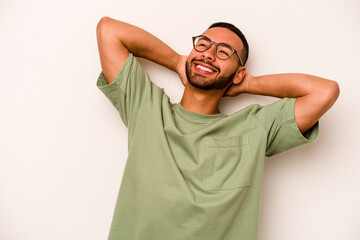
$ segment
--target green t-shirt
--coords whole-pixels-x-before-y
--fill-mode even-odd
[[[256,240],[258,236],[258,227],[262,181],[265,156],[271,156],[302,144],[314,141],[318,137],[319,130],[318,122],[302,136],[294,119],[294,98],[285,98],[266,106],[254,104],[229,115],[222,114],[204,115],[186,110],[178,103],[171,103],[163,88],[159,88],[152,82],[135,57],[131,53],[112,83],[108,84],[102,71],[97,82],[98,87],[114,105],[128,129],[128,157],[121,184],[109,235],[110,240]]]

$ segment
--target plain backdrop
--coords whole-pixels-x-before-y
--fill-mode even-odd
[[[360,163],[359,159],[360,81],[358,72],[360,64],[360,2],[356,0],[302,0],[244,1],[240,0],[222,1],[187,0],[174,2],[157,0],[150,1],[70,0],[55,1],[43,0],[24,1],[16,0],[1,0],[0,5],[0,64],[1,74],[0,97],[0,240],[98,240],[107,238],[114,208],[127,156],[127,129],[115,109],[95,84],[101,70],[96,39],[96,26],[101,17],[107,16],[134,24],[154,34],[182,54],[188,54],[192,48],[191,37],[202,32],[214,21],[228,21],[239,27],[245,34],[250,45],[250,54],[247,69],[252,75],[292,72],[312,74],[337,81],[342,89],[338,102],[320,119],[320,138],[314,143],[302,146],[266,160],[259,231],[261,240],[340,240],[360,240]],[[141,60],[153,81],[169,95],[172,102],[179,102],[184,89],[176,74],[147,60]],[[221,101],[220,110],[227,115],[253,103],[269,104],[276,98],[244,94],[234,98],[226,98]]]

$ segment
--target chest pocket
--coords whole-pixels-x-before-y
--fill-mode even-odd
[[[204,139],[201,148],[201,156],[204,166],[203,170],[205,171],[204,186],[206,190],[228,190],[230,189],[247,187],[251,184],[251,180],[253,169],[253,164],[247,135],[241,135],[243,136],[227,137],[209,137]]]

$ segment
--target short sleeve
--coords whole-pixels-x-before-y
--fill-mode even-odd
[[[274,103],[260,108],[256,115],[264,127],[267,134],[266,156],[272,156],[306,143],[314,142],[318,137],[319,133],[319,121],[315,124],[306,132],[302,134],[299,129],[297,124],[295,120],[295,98],[284,98],[279,100]]]
[[[158,88],[150,79],[148,75],[144,70],[141,65],[133,54],[129,52],[129,56],[121,69],[117,74],[113,82],[109,84],[107,82],[103,70],[100,74],[97,81],[97,86],[106,96],[118,111],[125,125],[128,127],[136,116],[138,110],[148,101],[152,99],[153,88]]]

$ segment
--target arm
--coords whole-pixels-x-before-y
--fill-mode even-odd
[[[163,42],[159,39],[142,29],[124,22],[119,21],[108,17],[103,17],[98,23],[96,32],[97,36],[98,46],[101,64],[105,77],[108,83],[111,83],[124,64],[130,52],[136,56],[145,58],[161,65],[171,70],[176,71],[181,60],[182,56],[177,53]]]
[[[319,120],[321,116],[327,112],[337,99],[340,91],[338,85],[335,81],[329,80],[323,78],[305,74],[297,74],[293,73],[285,74],[277,74],[254,77],[247,73],[240,84],[230,86],[230,87],[224,95],[227,96],[235,96],[241,93],[246,93],[271,96],[282,98],[287,97],[296,98],[295,107],[295,119],[302,134],[309,129]]]

